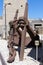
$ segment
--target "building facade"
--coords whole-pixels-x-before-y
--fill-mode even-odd
[[[42,20],[38,19],[34,19],[32,20],[31,18],[31,23],[30,23],[33,29],[34,30],[38,30],[39,32],[39,34],[43,34],[43,20],[41,19]]]
[[[18,8],[18,19],[19,17],[23,17],[24,16],[25,6],[26,6],[27,0],[4,0],[4,3],[3,3],[3,19],[2,20],[0,19],[1,23],[0,23],[1,24],[0,26],[1,26],[2,30],[3,30],[3,34],[5,38],[5,22],[6,22],[6,29],[8,29],[6,31],[8,36],[8,31],[9,31],[9,22],[14,20],[15,14]],[[10,3],[10,5],[7,4]],[[6,6],[6,9],[5,9],[5,6]],[[5,11],[6,10],[6,11]],[[3,27],[2,27],[3,26]]]
[[[8,37],[9,26],[9,22],[13,20],[14,20],[15,15],[17,8],[18,10],[18,18],[21,17],[25,16],[24,15],[24,14],[26,3],[28,3],[27,0],[4,0],[3,7],[3,17],[0,17],[0,30],[1,32],[0,33],[4,34],[3,35],[4,38],[5,36],[5,4],[6,6],[6,24],[7,28],[6,33],[7,31],[7,35]],[[39,24],[40,25],[41,23],[42,27],[42,29],[40,26],[40,30],[43,30],[43,20],[41,20],[37,19],[39,20],[29,19],[30,23],[30,27],[31,25],[34,31],[35,26],[38,26],[35,24]],[[11,5],[8,5],[8,3],[11,3]],[[27,13],[28,13],[28,12],[27,11]]]

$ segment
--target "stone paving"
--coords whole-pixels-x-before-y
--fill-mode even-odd
[[[13,63],[7,63],[8,55],[9,52],[7,46],[7,41],[5,40],[0,40],[0,65],[21,65],[19,64],[24,65],[43,65],[41,62],[43,62],[43,48],[41,48],[43,47],[39,48],[39,56],[38,54],[39,58],[38,60],[40,61],[35,60],[35,48],[31,48],[33,47],[29,48],[25,48],[24,53],[24,57],[23,61],[19,61],[19,54],[17,49],[17,53],[16,51],[17,54],[15,60]],[[18,50],[18,47],[14,47],[17,48]]]

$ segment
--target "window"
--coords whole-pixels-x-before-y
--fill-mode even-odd
[[[23,7],[23,5],[20,6]]]

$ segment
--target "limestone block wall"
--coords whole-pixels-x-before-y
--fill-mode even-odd
[[[7,32],[9,30],[9,22],[13,20],[17,9],[18,9],[18,18],[24,16],[25,6],[27,2],[27,0],[4,0],[4,5],[8,3],[11,3],[11,5],[7,5],[6,8],[6,16],[7,28]],[[3,11],[3,16],[5,17],[5,8]],[[5,20],[5,18],[3,19]],[[4,21],[4,22],[5,22],[6,21]],[[7,33],[7,34],[8,34],[9,33]]]

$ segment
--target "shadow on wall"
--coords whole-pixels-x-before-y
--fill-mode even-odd
[[[43,63],[43,51],[42,47],[39,47],[38,56],[38,61],[42,63]],[[31,49],[30,54],[29,52],[27,56],[29,56],[33,58],[34,59],[36,59],[36,48],[32,48],[32,51]]]
[[[0,58],[2,65],[7,65],[5,62],[5,61],[1,53],[0,54]]]
[[[35,59],[35,53],[36,55],[35,48],[32,48],[32,49],[28,55],[26,56],[29,56]]]
[[[40,65],[43,65],[43,63],[40,63]]]

